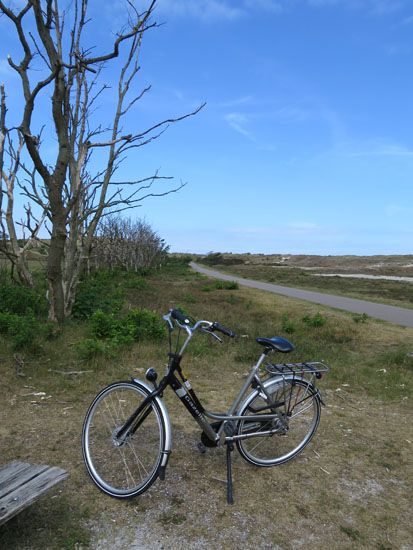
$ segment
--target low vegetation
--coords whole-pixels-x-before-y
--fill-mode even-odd
[[[213,267],[232,275],[283,285],[324,292],[405,307],[413,308],[413,283],[409,282],[380,279],[375,280],[355,278],[345,278],[338,276],[323,276],[338,274],[360,274],[378,276],[388,276],[413,277],[413,256],[380,256],[376,257],[336,256],[321,257],[317,256],[297,256],[234,254],[211,253],[206,256],[194,256],[194,260]]]
[[[44,287],[39,283],[24,308],[17,298],[0,311],[0,342],[2,347],[0,367],[0,439],[2,463],[17,459],[60,466],[70,471],[69,481],[3,526],[0,533],[1,548],[84,548],[91,547],[125,548],[134,544],[145,548],[176,547],[223,548],[274,548],[291,549],[300,547],[397,549],[411,546],[409,523],[408,467],[412,448],[411,389],[413,374],[413,330],[251,289],[222,286],[190,270],[182,260],[172,258],[162,269],[136,273],[119,270],[98,272],[81,283],[74,310],[77,314],[58,331],[47,328]],[[216,320],[236,331],[237,339],[215,344],[202,333],[191,344],[184,366],[201,399],[210,410],[223,410],[234,397],[259,352],[255,337],[280,335],[292,340],[296,348],[291,354],[274,359],[291,361],[324,359],[332,366],[330,373],[319,382],[325,404],[317,437],[296,460],[274,469],[254,469],[237,456],[234,462],[235,505],[229,508],[225,499],[225,452],[221,449],[209,449],[205,455],[198,454],[199,429],[171,391],[164,394],[173,424],[174,444],[165,482],[158,481],[147,493],[127,503],[115,501],[97,491],[88,478],[83,467],[80,446],[81,425],[88,406],[100,388],[115,380],[143,377],[147,367],[155,367],[162,376],[166,359],[167,339],[161,317],[170,307],[180,307],[197,318]],[[38,343],[38,349],[16,345],[16,334],[25,335],[23,328],[11,328],[18,318],[33,325],[26,342]]]

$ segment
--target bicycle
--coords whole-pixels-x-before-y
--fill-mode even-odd
[[[152,367],[146,371],[147,382],[138,379],[110,384],[95,397],[86,414],[82,434],[82,446],[85,465],[93,481],[104,493],[119,499],[131,498],[145,492],[159,476],[163,481],[172,447],[172,431],[168,412],[162,399],[164,390],[170,386],[202,429],[201,441],[198,445],[200,451],[205,452],[206,448],[226,445],[227,471],[227,503],[233,503],[231,454],[235,446],[245,461],[257,466],[270,467],[284,463],[296,457],[312,439],[319,425],[322,400],[316,381],[330,368],[323,362],[285,363],[264,363],[271,352],[288,353],[295,347],[283,337],[257,338],[256,342],[264,348],[257,362],[252,368],[234,401],[226,413],[214,413],[204,408],[182,370],[181,361],[184,353],[195,333],[199,330],[222,342],[217,332],[229,337],[236,337],[234,332],[218,323],[204,320],[196,321],[178,310],[170,310],[163,318],[167,323],[169,338],[169,359],[165,376],[157,383],[157,373]],[[174,353],[172,334],[176,327],[178,331]],[[181,331],[187,335],[181,348]]]

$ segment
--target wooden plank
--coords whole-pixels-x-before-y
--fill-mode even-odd
[[[27,480],[27,473],[32,468],[27,469],[27,464],[24,463],[12,464],[12,468],[7,467],[8,472],[15,478],[16,476],[16,471],[21,471],[26,480],[23,484],[16,483],[16,478],[13,482],[16,486],[14,490],[8,491],[6,495],[0,497],[0,526],[13,517],[54,486],[68,477],[68,473],[64,470],[57,467],[37,466],[42,470]]]
[[[34,477],[47,469],[48,465],[31,465],[31,464],[18,461],[13,461],[4,468],[0,470],[0,499],[5,496],[10,492],[16,489],[18,486],[28,482]]]

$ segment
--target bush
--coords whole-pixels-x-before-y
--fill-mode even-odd
[[[201,262],[206,264],[209,265],[215,265],[222,264],[223,260],[223,256],[222,253],[215,253],[211,252],[207,254],[207,256],[201,258]]]
[[[5,283],[0,284],[0,312],[21,315],[38,315],[42,316],[46,314],[47,310],[47,303],[45,293],[44,295],[37,289],[25,287],[17,284]]]
[[[214,265],[237,265],[244,264],[244,260],[239,257],[232,257],[232,255],[225,257],[222,253],[216,252],[217,253],[211,252],[205,256],[201,258],[201,262],[205,264],[213,266]]]
[[[89,361],[95,358],[99,355],[105,355],[111,357],[115,356],[118,349],[125,346],[130,345],[135,341],[146,340],[159,340],[163,338],[165,333],[165,328],[162,320],[157,313],[146,309],[133,309],[125,316],[116,318],[114,314],[106,313],[101,310],[95,311],[90,318],[90,326],[93,337],[82,341],[75,345],[80,359]]]
[[[352,317],[354,322],[358,324],[359,323],[365,323],[368,321],[369,317],[366,313],[361,313],[363,314],[356,314]]]
[[[209,292],[213,290],[238,290],[239,286],[237,282],[235,281],[223,281],[219,280],[210,285],[206,285],[200,289],[205,292]]]
[[[291,334],[295,332],[295,327],[294,323],[290,320],[289,315],[285,312],[282,316],[282,330],[288,334]]]
[[[113,284],[116,273],[110,272],[105,270],[101,270],[81,282],[78,287],[76,295],[76,299],[72,311],[73,317],[80,319],[88,319],[95,311],[100,310],[104,312],[118,312],[122,308],[124,301],[124,295],[122,290]]]
[[[150,287],[149,283],[143,278],[141,277],[136,277],[127,281],[126,285],[125,285],[128,289],[139,290],[148,290]]]
[[[0,313],[0,333],[3,334],[8,335],[11,339],[13,350],[18,351],[26,350],[33,353],[39,351],[40,347],[39,342],[44,336],[45,331],[42,326],[34,317],[24,316],[20,316],[10,313]],[[49,325],[45,325],[45,329],[47,329]]]
[[[163,338],[165,334],[165,327],[163,321],[156,312],[146,309],[135,309],[130,311],[126,318],[127,332],[136,340],[144,339],[159,340]]]
[[[306,316],[302,318],[302,320],[307,326],[312,327],[321,327],[325,325],[327,321],[327,318],[322,316],[318,311],[315,315],[311,316]]]
[[[85,339],[85,340],[78,342],[75,347],[80,359],[85,361],[89,361],[106,352],[108,347],[102,342],[96,339]]]
[[[105,313],[101,310],[97,310],[91,315],[90,320],[91,327],[92,333],[95,337],[100,338],[107,338],[115,335],[118,330],[118,321],[114,318],[113,314],[109,314]]]

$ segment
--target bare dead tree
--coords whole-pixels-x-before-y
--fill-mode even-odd
[[[166,258],[168,247],[165,242],[152,228],[145,220],[135,220],[112,215],[101,220],[93,242],[92,265],[96,268],[107,268],[111,269],[118,267],[128,270],[137,271],[144,268],[156,267],[162,264]]]
[[[46,272],[49,285],[49,319],[62,322],[71,312],[80,275],[91,250],[94,236],[100,220],[108,211],[117,212],[134,207],[149,196],[161,196],[179,190],[182,184],[161,192],[154,192],[153,185],[160,180],[170,179],[156,173],[151,176],[132,181],[115,181],[115,174],[128,153],[147,144],[161,136],[170,125],[198,113],[202,106],[190,113],[163,120],[141,131],[126,134],[122,127],[123,121],[135,104],[149,91],[150,86],[131,96],[134,80],[139,71],[140,52],[144,33],[158,25],[152,21],[156,0],[148,1],[148,7],[140,13],[131,0],[126,0],[127,21],[122,30],[117,33],[108,51],[97,54],[90,48],[84,46],[85,29],[91,24],[87,14],[88,0],[74,0],[71,13],[60,10],[57,0],[28,0],[25,6],[17,13],[0,0],[0,10],[13,24],[23,51],[20,64],[8,58],[9,65],[19,74],[24,98],[24,108],[18,129],[35,170],[22,187],[24,194],[47,216],[47,225],[50,229],[50,240]],[[50,87],[52,91],[51,103],[52,125],[58,144],[57,156],[52,163],[40,145],[41,130],[35,131],[33,117],[40,96]],[[116,106],[109,125],[94,123],[94,109],[99,98],[109,86],[101,84],[107,65],[118,58],[119,71]],[[106,157],[97,173],[93,173],[91,158],[95,151],[105,152]],[[41,63],[40,78],[33,82],[32,66],[34,58]],[[35,34],[30,31],[31,26],[37,30]]]
[[[6,98],[4,85],[0,85],[0,229],[1,233],[0,240],[0,253],[10,261],[12,268],[12,277],[16,271],[18,281],[28,286],[33,286],[33,279],[28,266],[27,253],[31,248],[44,221],[45,215],[44,210],[39,219],[36,219],[29,205],[26,206],[26,220],[21,222],[29,232],[28,238],[24,238],[19,241],[14,210],[16,184],[18,186],[18,171],[21,166],[21,155],[24,145],[24,139],[21,133],[16,130],[18,144],[15,146],[11,137],[11,132],[6,126]]]

